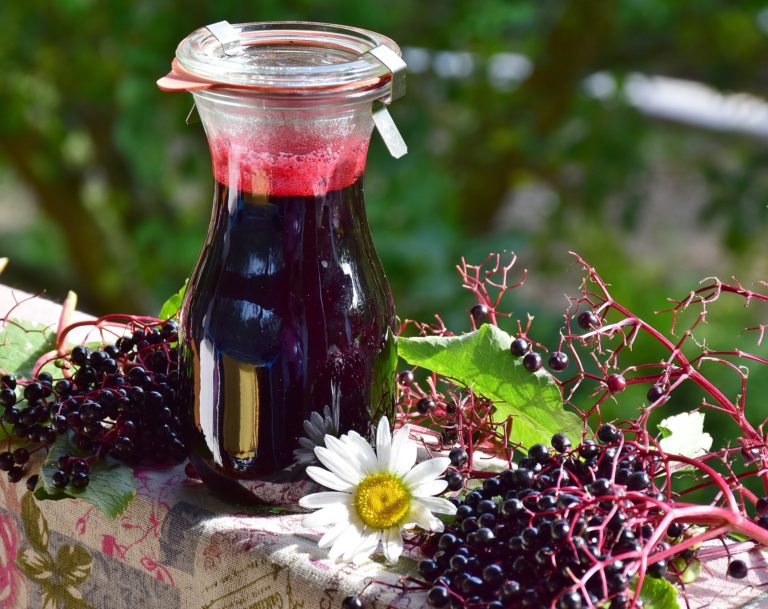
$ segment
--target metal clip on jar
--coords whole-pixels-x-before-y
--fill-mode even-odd
[[[301,22],[230,24],[223,22],[193,32],[179,44],[171,72],[157,82],[162,90],[191,92],[208,139],[216,183],[211,224],[182,305],[182,377],[189,402],[185,431],[194,467],[212,491],[235,502],[289,504],[310,489],[303,472],[322,431],[341,433],[353,429],[367,436],[372,420],[392,413],[395,360],[393,300],[367,225],[363,193],[365,159],[372,130],[376,124],[394,156],[402,156],[406,148],[384,106],[404,93],[404,66],[396,43],[379,34],[351,27]]]

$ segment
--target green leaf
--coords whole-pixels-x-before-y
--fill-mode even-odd
[[[182,304],[188,282],[187,279],[179,291],[166,300],[161,309],[158,318],[165,320],[177,316]]]
[[[700,577],[702,569],[702,564],[700,560],[694,558],[690,561],[687,561],[681,558],[674,559],[674,563],[678,571],[682,573],[681,579],[684,584],[689,584],[694,582]]]
[[[582,420],[576,414],[564,410],[560,391],[551,376],[542,370],[532,374],[523,367],[521,358],[513,357],[509,351],[512,337],[496,326],[485,324],[476,331],[457,337],[398,337],[398,353],[407,363],[425,368],[473,389],[477,393],[493,400],[500,421],[513,415],[512,440],[527,446],[540,442],[549,442],[554,433],[563,432],[580,438],[583,428]]]
[[[33,494],[39,499],[51,499],[80,498],[93,505],[113,520],[123,513],[135,495],[135,484],[132,469],[110,457],[102,458],[91,465],[89,485],[84,489],[75,489],[70,486],[62,490],[53,485],[52,476],[59,469],[58,460],[62,455],[84,456],[83,452],[73,443],[69,434],[62,434],[51,447],[42,468],[40,478]]]
[[[30,378],[35,361],[45,353],[55,348],[55,333],[51,331],[49,327],[22,320],[9,319],[0,331],[0,370],[24,378]]]
[[[47,522],[34,497],[31,493],[25,493],[22,500],[22,509],[21,513],[23,525],[27,540],[33,548],[39,552],[48,552],[49,532]]]
[[[667,580],[662,578],[645,577],[640,593],[640,597],[644,604],[644,609],[681,609],[678,600],[678,592],[674,585]]]

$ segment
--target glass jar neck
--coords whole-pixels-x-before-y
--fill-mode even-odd
[[[300,98],[276,99],[229,90],[193,91],[195,102],[209,142],[214,175],[217,181],[230,188],[257,195],[272,196],[321,196],[350,185],[364,174],[366,155],[373,127],[370,101],[339,98],[336,103],[319,103]]]

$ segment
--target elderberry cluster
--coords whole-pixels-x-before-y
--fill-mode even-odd
[[[552,449],[536,443],[515,468],[485,480],[481,489],[470,491],[463,500],[453,499],[457,506],[456,521],[427,545],[433,556],[419,563],[419,573],[429,583],[428,602],[433,607],[500,609],[507,607],[531,608],[584,609],[591,607],[626,609],[631,606],[631,580],[640,571],[641,556],[647,560],[646,578],[678,574],[693,557],[693,551],[682,552],[673,564],[656,555],[686,533],[684,526],[674,522],[664,531],[656,531],[663,516],[656,502],[670,499],[656,487],[654,480],[664,470],[657,453],[625,440],[623,432],[610,423],[599,427],[596,440],[585,440],[575,448],[563,433],[552,437]]]
[[[24,475],[24,467],[33,452],[50,447],[61,434],[71,434],[80,454],[62,456],[52,477],[53,486],[81,489],[88,485],[91,467],[95,461],[109,454],[128,464],[156,466],[178,462],[185,457],[185,448],[180,435],[178,384],[177,324],[171,320],[159,325],[136,327],[133,332],[118,339],[115,344],[92,350],[84,346],[77,346],[57,364],[69,374],[57,380],[48,372],[43,372],[24,384],[11,375],[0,377],[0,406],[9,449],[0,453],[0,470],[7,471],[10,482],[18,482]],[[31,490],[37,485],[38,475],[33,475],[26,482]],[[11,452],[10,446],[21,444]]]

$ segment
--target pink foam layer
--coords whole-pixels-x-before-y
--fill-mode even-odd
[[[369,139],[358,138],[342,138],[322,142],[322,147],[305,142],[303,146],[292,142],[285,146],[275,145],[275,139],[268,142],[238,140],[232,141],[225,137],[219,137],[210,142],[215,179],[229,187],[247,192],[272,196],[317,196],[349,186],[363,174]],[[278,149],[285,147],[289,152]]]

